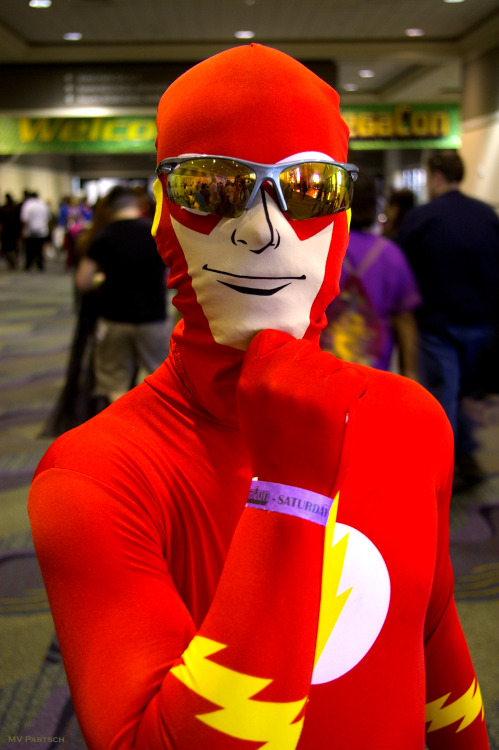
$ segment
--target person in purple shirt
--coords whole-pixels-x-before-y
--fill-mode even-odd
[[[372,229],[376,218],[377,193],[374,177],[361,172],[355,186],[352,208],[350,239],[343,265],[340,281],[340,294],[327,309],[328,325],[321,337],[321,347],[342,359],[363,364],[384,370],[390,370],[395,345],[398,352],[398,369],[402,375],[416,379],[417,367],[417,328],[413,311],[422,303],[414,275],[402,251],[391,241],[374,233]]]

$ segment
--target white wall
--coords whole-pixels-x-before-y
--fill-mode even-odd
[[[462,184],[463,192],[478,198],[492,205],[499,213],[499,112],[492,115],[488,115],[464,122],[462,128],[462,143],[461,154],[466,166],[466,174]]]
[[[72,193],[72,177],[69,173],[51,170],[47,168],[20,166],[11,161],[0,164],[0,199],[2,203],[6,193],[10,193],[15,201],[21,201],[25,189],[38,192],[41,198],[48,202],[52,209],[56,210],[62,197]]]
[[[484,49],[483,54],[468,60],[463,68],[462,125],[462,146],[461,153],[465,162],[467,172],[462,186],[463,191],[492,205],[499,212],[499,91],[497,74],[499,69],[499,45],[491,49]]]

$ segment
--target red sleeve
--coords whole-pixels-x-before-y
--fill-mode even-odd
[[[132,497],[118,485],[112,487],[77,472],[53,468],[40,473],[33,484],[29,505],[34,541],[46,584],[77,715],[90,750],[129,748],[198,750],[248,748],[247,740],[261,741],[275,733],[289,733],[290,748],[298,741],[313,665],[320,595],[323,527],[294,517],[247,508],[240,519],[212,605],[198,633],[176,589],[166,563],[162,536],[144,501]],[[293,648],[293,659],[286,658]]]
[[[465,638],[458,617],[453,594],[454,579],[449,554],[449,506],[452,484],[452,472],[440,492],[439,531],[435,575],[425,628],[425,650],[427,693],[426,716],[426,740],[429,750],[487,750],[489,746],[480,690]]]

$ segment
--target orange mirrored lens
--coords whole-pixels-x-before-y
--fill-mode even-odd
[[[243,212],[245,206],[256,180],[256,176],[249,167],[232,160],[225,160],[209,158],[205,159],[198,158],[181,163],[167,176],[167,198],[178,205],[208,213],[222,216],[227,218],[240,216]]]
[[[281,173],[280,178],[281,188],[287,205],[290,218],[297,219],[303,219],[330,215],[350,207],[353,189],[353,181],[345,169],[333,164],[309,162],[293,166]]]

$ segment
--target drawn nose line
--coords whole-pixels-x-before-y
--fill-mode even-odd
[[[278,247],[280,243],[280,236],[279,231],[275,230],[271,221],[265,196],[265,192],[262,185],[260,191],[263,206],[268,227],[270,231],[270,240],[262,247],[256,250],[250,249],[253,254],[260,254],[270,247]],[[237,229],[235,229],[231,236],[231,241],[234,245],[239,244],[248,245],[247,241],[243,239],[236,239],[236,235]]]
[[[271,241],[261,248],[257,250],[251,250],[249,251],[255,254],[260,254],[270,247],[278,248],[280,241],[280,236],[278,230],[272,230],[272,236]],[[278,238],[274,243],[274,237]]]
[[[236,245],[237,243],[247,245],[247,241],[243,239],[237,239],[236,241],[236,237],[235,237],[237,229],[234,229],[234,230],[231,236],[231,240],[232,244]]]
[[[268,206],[263,185],[260,188],[260,192],[261,196],[266,219],[268,226],[270,230],[270,240],[265,246],[258,250],[251,250],[252,253],[256,254],[260,254],[270,247],[278,248],[280,241],[280,236],[278,231],[274,228],[269,215]]]

